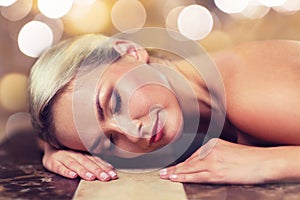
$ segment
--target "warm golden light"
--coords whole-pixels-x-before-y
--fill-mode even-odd
[[[181,7],[177,7],[171,10],[167,16],[165,22],[166,28],[171,29],[178,31],[178,24],[177,26],[178,17],[181,12],[185,7],[183,6],[179,6]]]
[[[287,0],[285,3],[280,6],[279,6],[272,8],[276,10],[276,11],[288,14],[293,14],[297,11],[300,10],[300,1],[296,0]]]
[[[73,35],[87,33],[91,33],[100,32],[106,30],[110,21],[109,17],[110,13],[109,9],[107,5],[104,1],[99,1],[89,2],[92,4],[84,4],[80,2],[75,1],[69,13],[65,16],[62,19],[65,29],[64,27],[65,32],[70,34]]]
[[[183,7],[181,6],[185,7],[189,5],[196,4],[194,0],[165,0],[163,7],[163,16],[166,20],[166,18],[172,10],[173,10],[178,7]]]
[[[5,76],[4,76],[0,82],[0,102],[2,106],[6,109],[10,111],[16,111],[25,110],[27,105],[27,78],[25,75],[16,73],[12,73]]]
[[[239,13],[236,16],[242,19],[244,18],[251,19],[258,19],[262,18],[267,15],[267,13],[272,9],[269,7],[265,6],[258,2],[258,0],[253,0],[251,1],[250,1],[247,7]]]
[[[3,16],[10,21],[17,21],[22,19],[28,15],[30,13],[32,6],[33,3],[32,0],[20,0],[10,6],[6,7],[1,7],[1,12],[2,16]]]
[[[233,42],[231,37],[226,33],[222,31],[213,31],[205,38],[199,42],[207,51],[211,52],[225,49],[233,46]]]
[[[171,29],[171,30],[179,32],[178,26],[177,21],[178,23],[178,17],[181,12],[185,7],[184,6],[180,6],[175,8],[170,11],[165,20],[165,26],[168,30]],[[184,38],[177,36],[179,35],[175,34],[171,31],[169,31],[170,36],[177,40],[181,40]]]
[[[116,29],[120,31],[125,31],[133,29],[139,29],[143,27],[145,23],[146,19],[146,11],[144,7],[139,1],[135,0],[119,0],[113,5],[111,13],[111,18],[112,22]]]

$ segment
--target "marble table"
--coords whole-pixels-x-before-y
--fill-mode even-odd
[[[73,180],[64,178],[47,171],[43,167],[41,163],[41,154],[38,150],[32,131],[21,131],[14,134],[1,143],[0,148],[0,200],[11,199],[44,199],[57,199],[55,200],[63,199],[65,200],[72,199],[80,180],[78,179]],[[288,199],[286,200],[300,199],[300,184],[280,184],[256,185],[249,185],[245,186],[241,185],[216,185],[194,184],[184,184],[184,189],[189,200],[216,200],[223,200],[227,199],[242,200],[254,200],[266,199],[279,200]]]

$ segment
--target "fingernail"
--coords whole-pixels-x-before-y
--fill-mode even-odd
[[[88,172],[87,171],[86,176],[89,180],[90,179],[94,177],[94,175],[92,173]]]
[[[70,170],[69,174],[71,177],[75,177],[77,174],[75,172],[71,171]]]
[[[103,172],[101,172],[100,177],[104,180],[108,180],[109,176],[107,173]]]
[[[167,173],[167,169],[165,167],[163,170],[162,168],[159,172],[160,175],[166,175]]]
[[[173,175],[170,175],[170,179],[177,179],[179,177],[175,174],[171,174]]]
[[[108,174],[113,178],[117,177],[117,174],[113,171],[109,171]]]

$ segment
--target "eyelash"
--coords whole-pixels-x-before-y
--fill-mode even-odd
[[[110,141],[110,145],[109,150],[111,153],[114,149],[115,148],[114,141],[112,134],[110,134],[109,139]]]
[[[112,112],[114,114],[116,114],[120,111],[121,107],[121,102],[122,102],[120,94],[118,92],[114,92],[115,104],[115,105]]]

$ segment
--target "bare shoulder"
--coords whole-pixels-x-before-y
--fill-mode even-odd
[[[225,90],[226,90],[227,110],[228,117],[232,124],[242,131],[254,137],[270,143],[279,144],[300,144],[300,43],[296,41],[261,41],[243,44],[220,54],[225,56],[218,56],[217,64],[223,74]]]

